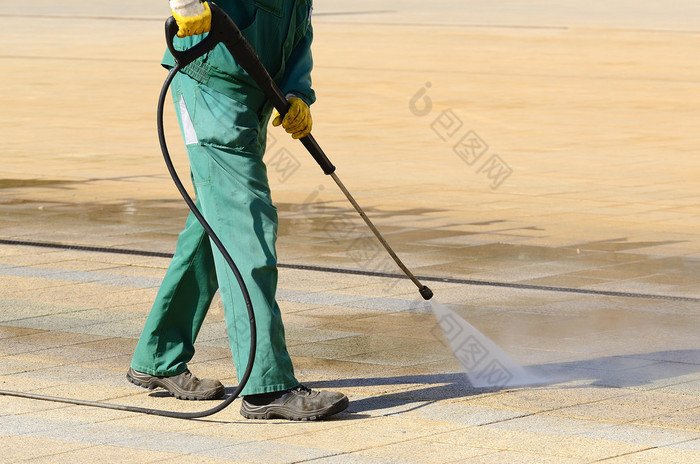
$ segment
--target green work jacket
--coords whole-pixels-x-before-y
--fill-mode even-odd
[[[293,93],[310,105],[315,101],[315,94],[311,87],[312,56],[310,48],[313,36],[311,21],[312,0],[220,0],[215,3],[229,15],[255,50],[263,63],[284,95]],[[266,98],[255,82],[236,62],[223,44],[219,43],[214,49],[184,68],[183,72],[213,89],[254,109],[261,110],[266,102]],[[203,35],[175,39],[174,46],[179,50],[188,49],[203,39]],[[173,57],[167,49],[162,64],[168,68],[174,66],[175,62]]]

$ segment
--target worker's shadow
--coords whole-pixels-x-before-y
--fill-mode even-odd
[[[472,387],[464,373],[424,374],[388,377],[367,377],[333,380],[309,383],[312,387],[322,389],[340,389],[354,387],[367,387],[367,398],[352,400],[347,412],[358,414],[382,410],[384,415],[403,413],[437,401],[468,397],[474,395],[516,388],[578,388],[582,386],[622,388],[646,386],[661,387],[682,382],[676,378],[700,373],[700,350],[678,350],[629,355],[611,356],[592,359],[527,366],[528,371],[538,376],[542,381],[536,385],[524,386],[510,385],[506,387],[482,388]],[[377,395],[373,392],[382,387],[392,391]]]

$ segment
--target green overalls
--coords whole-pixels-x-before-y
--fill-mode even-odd
[[[298,385],[287,349],[279,307],[275,299],[277,276],[275,243],[278,223],[276,208],[272,204],[263,154],[265,150],[266,130],[272,107],[257,86],[233,59],[223,45],[219,44],[215,49],[186,67],[174,80],[171,90],[188,154],[197,204],[235,261],[248,287],[255,312],[258,336],[255,362],[249,381],[242,393],[246,395],[284,390]],[[179,237],[175,252],[135,350],[131,365],[137,371],[160,376],[176,375],[184,371],[194,352],[194,342],[216,291],[220,289],[225,312],[229,341],[236,370],[240,376],[246,368],[250,343],[248,316],[242,295],[232,272],[195,217],[191,213]],[[312,28],[310,23],[311,0],[221,0],[216,3],[227,12],[250,42],[284,94],[294,93],[310,105],[315,99],[310,80]],[[202,37],[176,38],[176,48],[185,49],[198,42]],[[175,64],[172,57],[167,51],[163,63],[167,67]]]

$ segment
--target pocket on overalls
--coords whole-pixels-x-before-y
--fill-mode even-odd
[[[231,149],[246,152],[258,152],[260,148],[258,142],[258,136],[261,123],[257,112],[239,102],[204,85],[200,85],[195,89],[196,101],[196,119],[193,120],[199,144],[227,147]]]

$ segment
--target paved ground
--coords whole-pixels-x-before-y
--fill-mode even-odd
[[[541,386],[482,390],[470,387],[428,308],[407,279],[323,271],[329,267],[381,274],[397,272],[336,188],[299,146],[273,131],[267,158],[281,221],[279,253],[283,265],[279,294],[298,376],[313,387],[340,389],[352,398],[348,411],[321,423],[245,421],[236,404],[209,419],[186,421],[0,396],[0,438],[5,462],[202,462],[437,463],[450,462],[681,463],[700,462],[700,242],[698,216],[700,59],[697,3],[674,1],[674,8],[652,2],[499,2],[498,6],[445,0],[434,2],[316,2],[315,135],[338,168],[340,176],[407,263],[447,304],[519,361],[550,380]],[[0,5],[2,36],[0,90],[0,389],[184,411],[208,408],[140,390],[126,382],[123,375],[186,213],[162,163],[154,132],[155,98],[165,75],[159,67],[165,2],[68,2]],[[215,302],[199,338],[193,371],[235,385],[220,303]],[[187,170],[171,113],[171,144],[183,173]]]

